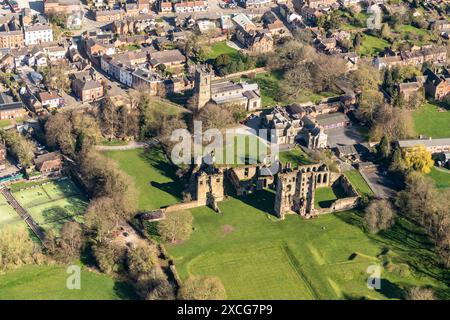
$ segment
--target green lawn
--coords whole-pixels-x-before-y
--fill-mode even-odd
[[[338,198],[334,191],[332,187],[320,187],[315,190],[315,199],[314,197],[315,203],[314,202],[315,208],[329,208],[334,201]]]
[[[50,266],[26,266],[0,276],[0,300],[100,300],[107,300],[130,299],[134,298],[132,291],[128,286],[105,275],[92,272],[82,269],[81,274],[81,290],[71,290],[67,289],[66,283],[69,276],[66,272],[66,267],[60,266],[52,265]]]
[[[244,78],[243,80],[247,81],[251,83],[258,83],[261,92],[261,96],[262,102],[263,107],[272,107],[276,105],[288,105],[291,101],[282,97],[280,83],[283,79],[283,75],[281,71],[274,71],[259,73],[253,78]],[[305,90],[302,94],[295,102],[302,103],[310,101],[316,103],[320,101],[325,98],[326,98],[338,95],[332,92],[314,93]]]
[[[435,181],[436,185],[437,188],[441,189],[450,188],[450,170],[446,169],[439,169],[433,168],[431,172],[427,175]]]
[[[138,206],[140,210],[150,210],[177,203],[181,201],[182,197],[181,193],[183,189],[179,182],[175,181],[175,174],[177,169],[169,164],[165,158],[162,151],[158,149],[153,148],[148,150],[139,149],[122,151],[112,151],[104,153],[109,157],[117,161],[122,169],[127,173],[134,178],[136,184],[140,192]]]
[[[9,119],[2,119],[4,120],[0,120],[0,128],[3,128],[11,125],[11,120]]]
[[[115,140],[117,139],[111,140],[106,139],[101,142],[102,147],[103,146],[123,146],[128,144],[128,141],[119,140]]]
[[[150,102],[150,107],[156,109],[163,110],[166,114],[171,115],[177,115],[183,112],[186,112],[186,109],[185,109],[179,105],[176,104],[169,101],[168,100],[156,97],[155,98],[154,96]]]
[[[374,194],[370,187],[364,179],[361,174],[358,170],[352,170],[344,173],[344,174],[350,181],[360,195],[373,196]]]
[[[389,43],[385,40],[371,35],[366,34],[362,34],[362,43],[359,49],[358,48],[358,53],[363,56],[374,56],[381,52],[382,51],[387,47],[389,47]]]
[[[279,221],[272,216],[274,193],[267,191],[262,191],[240,199],[232,198],[218,204],[223,213],[217,214],[205,206],[191,210],[194,216],[194,231],[189,241],[175,245],[167,245],[168,252],[174,260],[179,274],[183,280],[189,275],[206,275],[219,277],[225,286],[228,299],[357,299],[364,297],[373,299],[402,298],[405,289],[414,285],[430,285],[443,297],[449,297],[449,290],[443,281],[448,278],[448,271],[437,268],[436,255],[430,251],[430,244],[426,242],[423,233],[407,221],[402,220],[391,230],[380,235],[369,235],[363,232],[361,215],[354,212],[324,215],[312,220],[305,220],[295,215],[288,215],[285,220]],[[374,264],[383,265],[381,290],[375,291],[367,289],[367,268]]]
[[[45,230],[52,229],[57,235],[64,223],[72,219],[83,223],[83,214],[87,204],[86,199],[72,181],[65,179],[66,180],[52,181],[45,184],[38,185],[32,184],[36,187],[20,191],[13,191],[14,196],[17,200],[30,214],[37,223]]]
[[[280,162],[284,164],[288,162],[291,162],[293,166],[300,165],[304,165],[313,163],[313,162],[309,157],[302,149],[297,146],[292,149],[288,151],[284,151],[279,153]]]
[[[418,110],[413,113],[416,134],[420,134],[428,136],[434,138],[445,138],[450,137],[450,110],[440,109],[443,111],[439,111],[439,106],[429,103],[427,103]]]
[[[214,59],[218,57],[219,55],[224,54],[228,54],[232,57],[237,56],[235,55],[239,52],[237,50],[227,45],[227,41],[221,41],[215,43],[211,45],[211,52],[208,56],[207,59]]]
[[[21,226],[19,227],[25,226],[25,222],[23,221],[15,211],[7,202],[3,195],[0,194],[0,230],[5,227],[8,226],[14,227]]]

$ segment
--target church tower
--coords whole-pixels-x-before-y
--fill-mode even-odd
[[[196,68],[195,79],[195,93],[198,97],[197,106],[197,111],[203,107],[210,101],[211,97],[211,88],[212,72],[205,66],[201,66]]]

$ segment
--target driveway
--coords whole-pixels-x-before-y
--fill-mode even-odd
[[[371,166],[361,166],[360,171],[366,181],[372,189],[377,197],[382,198],[390,198],[395,197],[397,191],[395,190],[396,186],[395,182],[386,172],[380,171],[377,167]]]

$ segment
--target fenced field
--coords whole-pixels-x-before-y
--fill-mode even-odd
[[[82,223],[82,216],[87,204],[85,197],[70,179],[66,179],[55,181],[48,181],[40,185],[33,184],[28,187],[25,185],[19,190],[12,193],[17,200],[29,213],[38,224],[45,230],[53,229],[57,235],[65,221],[73,219]]]

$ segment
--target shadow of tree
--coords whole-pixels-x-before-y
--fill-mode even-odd
[[[131,284],[128,283],[123,281],[116,281],[114,285],[114,291],[120,299],[129,300],[138,300],[139,298],[135,292],[134,291]]]
[[[380,289],[378,290],[377,291],[384,295],[386,298],[391,299],[404,299],[405,297],[405,290],[398,285],[386,279],[381,279],[380,284]]]

